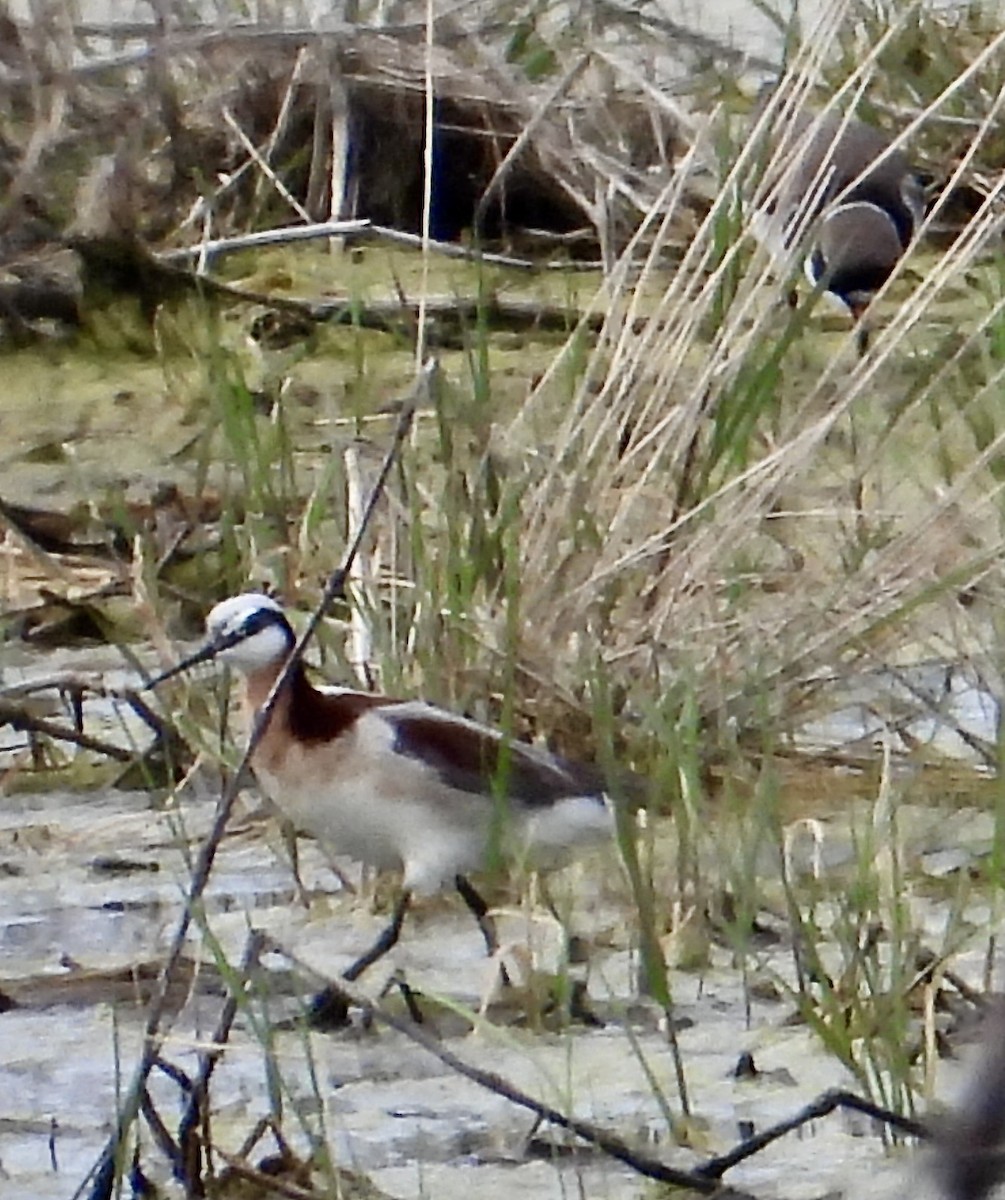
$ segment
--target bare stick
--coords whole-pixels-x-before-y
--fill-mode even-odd
[[[616,1134],[593,1123],[571,1117],[534,1098],[501,1076],[470,1064],[449,1050],[422,1026],[388,1012],[341,977],[335,985],[352,1004],[362,1007],[372,1019],[393,1029],[420,1046],[463,1077],[531,1112],[538,1118],[565,1129],[646,1177],[703,1194],[725,1194],[721,1180],[726,1171],[787,1134],[840,1108],[851,1109],[887,1124],[904,1134],[924,1140],[932,1138],[932,1130],[925,1123],[905,1117],[848,1091],[836,1089],[824,1093],[793,1116],[740,1143],[726,1154],[709,1159],[690,1170],[682,1170],[633,1148]],[[271,938],[266,944],[294,962],[299,961]],[[736,1200],[748,1194],[728,1188],[728,1195]],[[996,1062],[1005,1062],[1005,1054],[999,1053]]]
[[[757,1153],[783,1136],[839,1108],[852,1109],[885,1123],[902,1133],[921,1139],[931,1138],[931,1130],[921,1122],[904,1117],[888,1109],[883,1108],[851,1092],[836,1089],[824,1093],[793,1116],[777,1123],[741,1143],[728,1153],[708,1160],[696,1170],[696,1174],[709,1181],[718,1181],[727,1170]]]
[[[311,216],[290,191],[269,164],[264,159],[226,106],[221,109],[224,121],[237,137],[250,157],[262,173],[271,183],[277,192],[305,223],[310,223]]]
[[[239,236],[206,240],[190,246],[162,252],[156,255],[159,261],[170,264],[203,257],[212,258],[225,253],[230,253],[277,244],[282,245],[305,240],[315,240],[363,232],[369,228],[370,222],[365,219],[335,220],[262,230]]]
[[[171,265],[205,257],[209,259],[251,248],[309,240],[336,238],[360,238],[373,237],[420,249],[423,241],[419,235],[374,224],[364,217],[274,228],[231,237],[206,240],[193,245],[160,252],[155,256],[159,262]],[[429,239],[428,248],[443,256],[469,261],[477,261],[524,270],[556,269],[569,270],[596,270],[597,264],[560,261],[542,264],[525,258],[490,252],[482,252],[453,243]],[[561,241],[560,236],[556,234],[554,240]]]
[[[570,1116],[533,1097],[502,1076],[469,1063],[445,1047],[441,1041],[413,1020],[399,1017],[387,1011],[342,976],[329,985],[341,993],[349,1002],[363,1009],[373,1020],[394,1030],[420,1046],[452,1070],[489,1091],[534,1114],[538,1119],[563,1128],[646,1177],[704,1194],[720,1193],[722,1186],[716,1178],[707,1178],[697,1172],[673,1167],[632,1147],[616,1133],[590,1122]],[[267,936],[265,945],[316,975],[320,974]],[[732,1197],[741,1197],[743,1193],[731,1192]]]
[[[7,725],[24,732],[39,734],[57,741],[64,741],[120,762],[131,763],[138,757],[134,750],[120,746],[51,720],[35,716],[17,704],[0,700],[0,726]]]
[[[332,600],[344,594],[346,580],[391,471],[407,435],[419,397],[429,389],[436,369],[435,360],[427,360],[402,406],[393,440],[372,490],[357,534],[347,550],[342,563],[329,577],[320,600],[300,638],[295,643],[266,700],[256,714],[242,759],[221,796],[210,832],[197,857],[187,900],[173,937],[162,974],[147,1016],[142,1053],[133,1079],[120,1106],[116,1127],[94,1168],[75,1193],[74,1200],[90,1185],[90,1200],[111,1200],[121,1170],[126,1134],[136,1119],[148,1076],[156,1060],[160,1042],[160,1025],[166,1009],[170,982],[179,962],[196,908],[206,887],[247,766],[269,723],[276,701]]]
[[[180,1164],[184,1173],[183,1184],[191,1190],[201,1185],[203,1169],[208,1163],[210,1144],[208,1133],[200,1140],[197,1130],[200,1123],[205,1129],[208,1124],[208,1095],[211,1076],[222,1054],[239,1007],[239,998],[235,991],[231,990],[224,1004],[211,1041],[211,1048],[200,1053],[198,1071],[179,1125],[178,1143],[180,1152]],[[264,936],[253,930],[249,936],[239,970],[242,985],[247,989],[264,945]]]

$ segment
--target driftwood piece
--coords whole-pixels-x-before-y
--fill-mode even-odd
[[[146,1005],[156,990],[163,966],[159,960],[147,960],[116,968],[75,968],[60,974],[43,973],[38,975],[0,980],[0,1013],[16,1008],[41,1010],[56,1007],[87,1007],[103,1004],[125,1004]],[[173,976],[167,1004],[170,1012],[177,1012],[197,989],[202,994],[220,995],[226,990],[218,970],[211,964],[184,957]]]
[[[536,253],[545,232],[574,252],[596,261],[601,232],[617,248],[665,192],[692,134],[684,108],[645,82],[645,74],[587,49],[539,80],[528,76],[512,53],[513,28],[477,18],[474,35],[465,39],[458,17],[436,26],[436,45],[426,47],[422,22],[382,29],[334,24],[321,31],[265,29],[171,31],[166,25],[109,28],[112,41],[143,41],[125,53],[86,61],[91,42],[80,46],[80,60],[57,62],[44,38],[21,36],[14,59],[0,78],[0,104],[29,89],[37,108],[49,92],[62,99],[44,128],[37,119],[4,131],[0,171],[24,211],[19,217],[8,200],[0,219],[0,267],[27,246],[16,232],[44,215],[44,236],[75,246],[92,278],[100,272],[117,287],[163,295],[167,278],[134,271],[139,257],[120,248],[191,243],[194,229],[203,243],[246,232],[249,226],[274,226],[338,214],[414,235],[422,229],[428,78],[433,84],[432,206],[429,235],[448,244],[473,228],[490,241],[531,235]],[[79,318],[74,291],[27,279],[0,291],[0,314],[19,335],[37,310],[72,324]],[[66,150],[92,161],[71,214],[51,213]]]

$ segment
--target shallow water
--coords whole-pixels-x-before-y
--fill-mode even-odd
[[[189,878],[188,856],[209,828],[217,793],[201,783],[176,809],[164,810],[148,792],[49,790],[36,795],[5,795],[0,816],[0,982],[21,1006],[0,1015],[0,1191],[9,1198],[66,1198],[89,1171],[113,1127],[119,1090],[138,1057],[144,1010],[128,1001],[129,985],[87,974],[158,962],[177,924]],[[606,1027],[554,1033],[521,1028],[502,1016],[468,1034],[442,1019],[449,1047],[554,1104],[611,1128],[680,1166],[732,1147],[746,1121],[761,1129],[849,1077],[807,1028],[790,1025],[791,1002],[749,998],[732,949],[715,941],[701,970],[675,968],[671,977],[694,1116],[690,1150],[672,1145],[655,1088],[679,1112],[670,1053],[654,1006],[638,998],[632,914],[621,868],[613,852],[592,857],[554,880],[591,943],[590,1000]],[[321,1128],[338,1164],[357,1167],[393,1196],[547,1196],[648,1196],[650,1185],[612,1160],[586,1150],[574,1159],[527,1146],[533,1122],[526,1113],[450,1071],[401,1034],[360,1029],[335,1034],[276,1033],[272,1056],[285,1084],[283,1129],[300,1152]],[[8,463],[8,487],[41,504],[145,484],[192,433],[168,402],[160,366],[133,362],[125,392],[100,363],[71,370],[58,354],[26,367],[27,397],[15,415],[18,462]],[[301,844],[303,881],[324,892],[307,908],[299,899],[272,823],[253,816],[258,801],[250,795],[221,850],[206,898],[207,924],[231,962],[240,958],[250,927],[260,928],[325,977],[338,973],[374,937],[387,910],[339,892],[319,848]],[[797,747],[868,755],[917,742],[984,766],[967,736],[995,743],[999,708],[994,685],[956,665],[936,662],[841,682],[830,713],[794,732]],[[896,828],[912,921],[939,948],[956,920],[976,931],[952,964],[975,987],[985,976],[984,936],[998,915],[977,889],[954,914],[956,880],[985,868],[995,841],[994,819],[975,802],[952,807],[899,803]],[[726,1181],[771,1197],[900,1193],[912,1170],[909,1151],[889,1152],[865,1121],[833,1115],[729,1173]],[[478,1010],[493,984],[478,933],[456,899],[446,897],[418,906],[391,961],[372,971],[365,984],[375,995],[394,966],[417,988]],[[879,805],[863,794],[844,810],[821,810],[817,796],[834,782],[826,767],[810,766],[796,810],[813,821],[793,821],[786,831],[791,868],[801,880],[853,880],[865,832],[877,828]],[[216,1142],[232,1152],[269,1107],[265,1054],[247,1013],[239,1017],[211,1090]],[[193,935],[189,953],[205,964],[169,1036],[165,1055],[191,1072],[223,1003],[205,942]],[[130,679],[113,651],[24,651],[14,643],[4,648],[4,681],[60,670],[103,671],[111,685]],[[540,968],[554,967],[559,952],[554,924],[525,894],[514,897],[502,932],[514,974],[529,943]],[[754,48],[766,21],[755,4],[666,4],[670,17]],[[292,1015],[318,982],[270,954],[266,1008],[273,1022]],[[744,968],[763,982],[793,981],[792,950],[784,933],[778,943],[749,951]],[[140,727],[119,704],[100,698],[88,704],[87,725],[125,746]],[[778,846],[770,841],[753,859],[770,917],[783,913]],[[179,1089],[159,1074],[150,1085],[169,1129],[178,1125]],[[724,854],[710,878],[730,877],[729,852],[739,858],[745,832],[739,825],[713,846]],[[687,915],[664,940],[673,962],[687,961]],[[30,451],[66,442],[64,425],[75,427],[65,458],[41,465]],[[166,1182],[167,1166],[144,1132],[142,1148],[146,1170]],[[940,1068],[936,1095],[951,1096],[965,1061]],[[760,1076],[738,1082],[732,1068],[745,1050],[754,1053]],[[0,767],[5,768],[24,740],[0,730]],[[920,689],[930,698],[905,722],[902,707]],[[562,1147],[562,1134],[544,1129],[538,1136]]]
[[[179,822],[191,846],[208,828],[216,797],[206,788],[171,813],[157,811],[145,793],[8,798],[0,822],[0,964],[4,979],[35,978],[19,995],[24,1006],[0,1015],[0,1155],[4,1197],[67,1197],[93,1163],[111,1127],[116,1101],[116,1055],[127,1078],[138,1053],[142,1008],[89,995],[80,1003],[55,1003],[37,976],[66,981],[75,971],[135,964],[161,955],[177,920],[188,876]],[[284,1130],[295,1146],[306,1147],[294,1111],[315,1131],[323,1127],[340,1165],[359,1168],[393,1196],[460,1196],[474,1186],[483,1196],[557,1197],[576,1187],[591,1195],[637,1197],[645,1183],[625,1168],[589,1150],[577,1158],[527,1157],[532,1121],[523,1111],[455,1074],[397,1032],[365,1030],[357,1024],[340,1034],[278,1033],[273,1050],[286,1090]],[[504,1023],[459,1035],[445,1022],[446,1044],[473,1063],[498,1072],[533,1095],[609,1127],[684,1166],[695,1154],[671,1145],[647,1069],[678,1112],[668,1043],[652,1006],[638,1000],[622,876],[612,852],[600,851],[551,880],[558,895],[571,899],[577,927],[592,943],[589,985],[592,1004],[606,1027],[541,1033]],[[705,971],[672,973],[683,1057],[694,1111],[693,1140],[699,1155],[722,1152],[738,1140],[741,1121],[763,1126],[790,1114],[827,1087],[850,1082],[806,1028],[788,1026],[791,1004],[753,999],[747,1025],[742,976],[726,949],[715,948]],[[271,822],[249,814],[251,795],[223,845],[207,898],[208,925],[232,961],[238,960],[251,926],[262,929],[299,958],[330,977],[367,945],[383,920],[367,901],[339,894],[323,853],[301,842],[302,877],[306,887],[324,889],[307,908],[298,901]],[[865,1122],[834,1115],[729,1174],[728,1181],[767,1196],[803,1197],[834,1189],[851,1195],[864,1185],[883,1196],[904,1185],[905,1154],[888,1154]],[[459,902],[443,897],[418,905],[392,958],[365,977],[373,992],[396,966],[416,988],[478,1008],[491,981],[479,934]],[[212,1084],[215,1139],[233,1152],[267,1106],[263,1052],[243,1014]],[[910,862],[947,843],[972,863],[987,849],[992,819],[983,813],[959,813],[950,825],[935,811],[905,807],[899,814]],[[216,1021],[222,999],[209,967],[167,1038],[166,1057],[187,1070]],[[501,933],[517,971],[516,945],[533,945],[541,966],[554,965],[558,944],[554,922],[527,901],[503,915]],[[270,1018],[292,1014],[317,981],[289,974],[285,959],[269,954]],[[833,856],[817,869],[840,871],[858,814],[826,820]],[[791,979],[791,953],[783,945],[756,955],[757,974]],[[178,1090],[159,1076],[152,1088],[167,1123],[178,1118]],[[761,1075],[748,1082],[731,1077],[742,1051],[752,1051]],[[100,867],[111,851],[123,861],[159,868],[111,874]],[[977,953],[954,959],[954,967],[978,980],[983,963]],[[157,1175],[158,1153],[144,1141],[144,1164]],[[945,908],[928,901],[933,930],[945,921]],[[563,1144],[561,1132],[542,1130],[537,1137]],[[192,955],[209,957],[194,937]]]
[[[157,967],[179,920],[194,851],[209,830],[218,793],[209,775],[198,774],[170,805],[149,791],[13,791],[0,807],[0,985],[20,1006],[0,1015],[0,1161],[4,1197],[67,1197],[90,1170],[112,1128],[120,1079],[128,1079],[138,1056],[144,1010],[129,981],[93,973]],[[765,918],[783,931],[778,940],[747,952],[746,970],[773,998],[748,998],[733,952],[714,940],[701,970],[684,970],[695,914],[678,914],[664,942],[681,1029],[679,1038],[693,1109],[689,1150],[673,1145],[654,1085],[679,1115],[672,1061],[658,1011],[638,996],[634,920],[625,877],[613,847],[593,853],[551,879],[555,899],[590,945],[589,994],[605,1028],[551,1032],[520,1025],[521,1010],[492,1009],[495,1023],[476,1026],[438,1012],[432,1019],[451,1049],[560,1108],[607,1127],[681,1167],[733,1147],[748,1122],[758,1129],[790,1115],[825,1089],[853,1082],[810,1030],[788,1023],[794,1009],[778,989],[795,981],[775,839],[766,838],[750,860]],[[322,1136],[340,1167],[356,1167],[393,1196],[527,1193],[527,1200],[565,1196],[571,1187],[591,1196],[637,1197],[648,1185],[629,1169],[589,1149],[570,1157],[561,1131],[536,1131],[528,1113],[457,1075],[398,1032],[363,1029],[357,1018],[352,1029],[331,1035],[280,1032],[274,1036],[271,1059],[285,1086],[283,1131],[301,1153]],[[231,963],[239,961],[251,927],[262,930],[309,968],[295,971],[280,953],[266,955],[263,1005],[271,1026],[297,1014],[324,977],[333,977],[370,944],[387,916],[387,892],[375,912],[372,882],[356,897],[343,893],[320,847],[299,843],[301,882],[314,895],[308,906],[297,890],[275,825],[251,789],[243,795],[214,868],[205,901],[208,927]],[[913,803],[912,773],[907,768],[895,797],[896,841],[912,928],[932,947],[941,947],[955,919],[976,931],[952,959],[953,969],[980,987],[991,912],[979,887],[961,893],[957,881],[985,869],[995,841],[995,815],[977,802]],[[906,1151],[890,1153],[866,1122],[835,1114],[728,1173],[727,1182],[779,1198],[901,1190],[914,1157]],[[881,673],[844,684],[832,717],[805,730],[806,744],[875,751],[901,716],[906,692],[926,691],[949,736],[964,718],[981,737],[995,738],[998,703],[980,679],[929,663],[897,676]],[[824,890],[823,914],[862,868],[863,847],[891,818],[868,788],[832,796],[832,780],[849,775],[808,758],[783,838],[792,878]],[[485,960],[480,934],[455,896],[417,904],[395,953],[364,978],[371,995],[400,967],[414,988],[476,1013],[492,994],[496,968]],[[248,1013],[241,1013],[211,1086],[215,1140],[234,1153],[258,1118],[269,1112],[266,1057]],[[202,964],[176,999],[183,1006],[168,1036],[165,1056],[190,1073],[217,1020],[224,996],[207,943],[194,932],[188,954]],[[501,897],[500,932],[514,979],[530,957],[539,971],[558,968],[560,932],[531,887]],[[103,671],[107,682],[131,681],[115,653],[104,649],[37,651],[11,647],[3,678],[8,685],[59,672]],[[85,712],[87,725],[127,744],[139,729],[123,722],[115,701],[98,697]],[[722,811],[702,853],[733,855],[749,835],[741,817]],[[661,879],[675,879],[674,825],[665,820],[654,835]],[[150,1085],[169,1129],[179,1120],[179,1089],[159,1074]],[[168,1166],[144,1134],[143,1165],[155,1178],[168,1179]],[[742,1082],[731,1073],[742,1052],[752,1052],[761,1075]],[[940,1071],[937,1095],[950,1096],[965,1061]],[[0,745],[0,764],[9,765],[21,754],[17,738]],[[705,864],[710,881],[731,877],[724,857]],[[822,953],[836,972],[843,964],[825,936]],[[144,1000],[152,986],[147,978],[134,990]],[[343,863],[348,878],[359,881],[358,867]]]

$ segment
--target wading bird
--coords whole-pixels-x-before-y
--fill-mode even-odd
[[[793,252],[805,253],[804,269],[809,282],[835,298],[859,321],[877,291],[883,286],[912,241],[924,213],[924,191],[906,156],[878,129],[862,121],[837,114],[814,115],[804,111],[782,112],[775,119],[780,132],[773,140],[767,181],[772,193],[766,208],[755,215],[750,228],[783,269],[790,270]],[[865,350],[868,334],[864,325],[859,326],[860,349]]]
[[[612,837],[614,816],[599,772],[528,744],[511,740],[495,729],[419,701],[404,701],[344,688],[313,685],[299,660],[288,676],[251,760],[255,774],[267,795],[298,830],[368,865],[402,871],[402,889],[391,920],[371,948],[344,972],[345,980],[355,980],[397,942],[412,893],[429,894],[450,885],[456,888],[476,918],[490,954],[498,948],[487,905],[467,877],[487,865],[494,854],[547,866],[580,844]],[[295,643],[294,631],[280,606],[265,594],[247,593],[222,601],[208,613],[204,645],[150,682],[151,687],[203,661],[219,658],[243,672],[249,721],[267,698]],[[327,988],[315,1001],[316,1012],[330,999]]]

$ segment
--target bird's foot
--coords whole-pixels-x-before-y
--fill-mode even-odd
[[[573,980],[568,1000],[568,1015],[571,1023],[581,1024],[591,1028],[605,1028],[605,1023],[590,1007],[587,985],[584,980]]]
[[[349,1024],[349,999],[337,985],[329,984],[320,990],[312,999],[307,1012],[307,1025],[318,1032],[332,1032],[346,1028]]]

